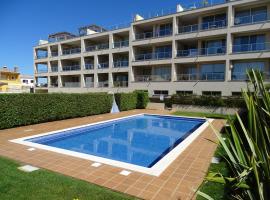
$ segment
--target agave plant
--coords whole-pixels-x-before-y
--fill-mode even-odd
[[[250,82],[248,89],[241,91],[246,104],[247,110],[247,115],[241,117],[237,114],[236,122],[229,122],[230,127],[230,131],[228,131],[228,137],[225,141],[219,133],[215,132],[219,140],[219,144],[225,153],[224,158],[231,172],[230,177],[223,177],[222,174],[216,173],[209,173],[205,180],[221,183],[226,185],[230,192],[230,199],[238,199],[265,200],[270,199],[270,95],[264,84],[262,74],[257,71],[252,70],[247,72]],[[208,195],[198,192],[198,194],[206,198],[211,199]]]

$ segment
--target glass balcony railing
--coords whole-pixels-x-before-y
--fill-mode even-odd
[[[114,42],[113,44],[113,48],[119,48],[128,47],[129,46],[129,42],[127,39],[126,41],[122,41]]]
[[[62,55],[67,55],[81,53],[81,48],[74,48],[72,49],[65,49],[62,51]]]
[[[36,59],[48,58],[46,57],[48,57],[48,53],[46,52],[44,53],[40,53],[36,55]]]
[[[109,82],[107,81],[99,81],[98,83],[98,87],[102,88],[107,87],[109,86]]]
[[[128,67],[129,65],[129,61],[127,60],[121,60],[123,61],[119,61],[113,62],[113,67],[115,68],[119,68]]]
[[[108,43],[104,43],[104,44],[93,45],[89,46],[86,47],[86,51],[90,52],[93,51],[104,50],[109,49],[109,44]]]
[[[141,54],[135,55],[135,61],[139,61],[152,60],[157,60],[168,59],[172,58],[172,52],[159,52],[157,53],[153,53]]]
[[[222,55],[226,54],[226,47],[209,47],[211,48],[194,49],[182,50],[178,50],[177,53],[177,57],[190,57],[207,56]]]
[[[189,73],[182,74],[178,74],[177,76],[177,80],[180,81],[200,81],[198,80],[207,81],[224,81],[225,78],[225,74],[221,72],[211,72],[207,73],[195,73],[187,74]]]
[[[153,38],[164,37],[172,35],[172,29],[163,29],[165,30],[161,30],[155,33],[153,32],[149,32],[139,33],[135,35],[135,39],[138,40],[148,39]]]
[[[48,69],[39,69],[38,68],[37,73],[47,73],[48,71]]]
[[[51,53],[51,57],[57,57],[58,55],[58,51],[52,51]]]
[[[99,63],[98,65],[98,69],[104,69],[109,68],[109,63],[107,62],[103,63]]]
[[[80,87],[81,83],[80,85],[80,82],[63,82],[63,87],[70,88],[75,88]]]
[[[155,82],[155,81],[159,82],[163,82],[170,81],[171,79],[171,75],[167,74],[163,74],[165,75],[136,75],[135,78],[135,82]]]
[[[86,88],[90,88],[94,87],[94,82],[87,82],[86,80],[85,85]]]
[[[94,69],[94,64],[90,63],[86,63],[85,65],[85,69],[88,70]]]
[[[235,17],[234,21],[234,25],[238,25],[251,24],[262,22],[269,20],[267,13],[259,13],[261,14],[251,15],[239,17]]]
[[[51,72],[58,72],[58,66],[52,66],[51,68]]]
[[[225,20],[220,20],[220,21],[204,22],[206,23],[196,24],[184,26],[179,27],[178,33],[180,34],[187,33],[197,32],[207,30],[217,29],[226,28],[227,26],[227,21]]]
[[[232,51],[234,52],[232,53],[245,53],[252,52],[265,51],[269,51],[270,49],[270,43],[254,43],[250,44],[247,44],[233,45]]]
[[[237,81],[245,81],[249,80],[249,79],[248,75],[244,72],[232,72],[231,79]],[[269,81],[270,79],[270,72],[266,73],[267,72],[263,72],[262,75],[264,80],[265,80]]]
[[[62,66],[62,71],[76,71],[81,69],[80,65],[73,65],[69,66]]]
[[[128,81],[114,81],[113,83],[114,87],[128,87]]]

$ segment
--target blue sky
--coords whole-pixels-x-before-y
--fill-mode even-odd
[[[196,0],[112,0],[47,0],[43,1],[35,0],[0,0],[0,42],[1,46],[0,51],[0,66],[7,65],[8,67],[19,66],[21,73],[28,74],[33,74],[33,52],[32,47],[37,45],[39,39],[47,39],[48,34],[63,31],[69,31],[77,34],[78,32],[77,28],[84,25],[93,24],[108,26],[131,21],[133,15],[137,13],[147,15],[151,12],[153,13],[157,11],[175,9],[177,3],[186,4],[190,4]]]

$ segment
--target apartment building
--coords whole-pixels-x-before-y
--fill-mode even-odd
[[[138,14],[128,26],[115,28],[110,30],[94,25],[80,27],[78,36],[65,32],[49,35],[48,41],[42,41],[40,45],[34,47],[34,65],[36,89],[43,89],[49,92],[127,92],[135,90],[148,90],[150,95],[171,95],[176,93],[189,94],[221,95],[225,96],[238,95],[242,88],[247,88],[247,81],[246,70],[252,68],[262,70],[266,82],[270,80],[270,0],[237,0],[220,2],[211,4],[204,1],[204,5],[185,8],[179,4],[174,13],[146,19]]]

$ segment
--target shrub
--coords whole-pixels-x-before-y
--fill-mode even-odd
[[[116,93],[115,95],[115,99],[120,111],[124,111],[134,109],[136,109],[137,103],[137,93],[135,92],[131,92],[133,93]]]
[[[136,108],[141,109],[142,109],[146,108],[149,101],[149,97],[148,92],[142,91],[135,91],[137,94],[137,103]]]
[[[75,94],[66,94],[62,93],[57,94],[56,93],[52,94],[1,94],[0,97],[1,112],[0,119],[0,129],[9,128],[17,126],[26,125],[70,118],[106,113],[110,112],[111,107],[112,103],[112,96],[108,94],[104,93],[97,93]]]

